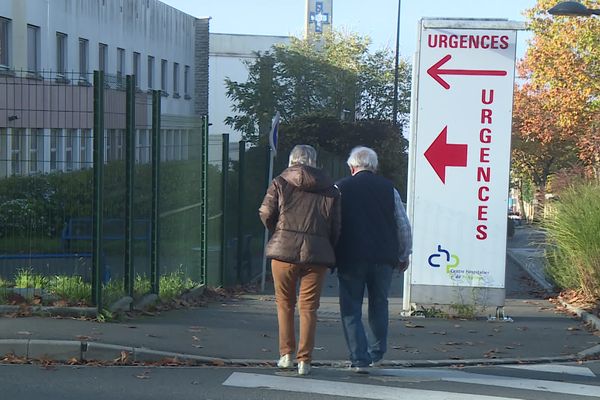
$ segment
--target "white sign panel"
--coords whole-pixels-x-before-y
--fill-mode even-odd
[[[427,28],[422,21],[418,62],[416,120],[411,141],[411,168],[412,184],[410,204],[414,241],[411,269],[411,284],[420,285],[504,288],[505,276],[507,209],[516,35],[516,30],[473,28],[477,21],[472,21],[464,27],[454,21],[454,25],[461,28]]]

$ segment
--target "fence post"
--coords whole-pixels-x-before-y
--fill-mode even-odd
[[[221,231],[222,236],[221,239],[221,258],[220,281],[222,287],[225,283],[225,272],[228,265],[228,243],[227,239],[228,235],[227,228],[227,218],[228,214],[227,211],[229,163],[229,134],[222,134],[222,184],[221,203],[222,208]]]
[[[150,270],[151,292],[159,295],[159,282],[160,278],[159,273],[159,188],[160,163],[161,145],[160,141],[161,131],[161,103],[162,95],[160,90],[154,90],[152,93],[152,179],[151,220],[151,251]]]
[[[93,155],[93,164],[94,168],[93,181],[93,197],[94,199],[92,225],[93,229],[92,246],[92,303],[97,306],[98,310],[102,310],[102,287],[101,285],[104,266],[103,245],[103,192],[104,158],[104,75],[102,71],[94,71],[94,98],[93,103],[94,109],[93,116],[94,120]]]
[[[244,203],[245,193],[244,189],[245,179],[245,159],[246,141],[244,140],[239,141],[238,172],[238,199],[237,222],[237,235],[238,239],[237,246],[237,257],[236,280],[237,284],[242,284],[243,253],[244,237]]]
[[[126,75],[126,122],[125,143],[126,169],[125,173],[126,189],[125,220],[125,236],[124,285],[125,291],[129,297],[133,297],[134,254],[133,250],[134,232],[134,220],[133,209],[135,154],[135,77],[132,75]]]

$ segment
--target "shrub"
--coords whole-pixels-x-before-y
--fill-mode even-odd
[[[560,288],[579,290],[589,298],[600,298],[600,185],[591,183],[576,185],[562,193],[553,210],[544,222],[548,240],[550,246],[547,258],[549,275]]]

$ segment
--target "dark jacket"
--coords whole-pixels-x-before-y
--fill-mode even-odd
[[[338,189],[334,186],[332,181],[322,170],[304,165],[296,165],[286,169],[277,177],[273,181],[268,189],[259,211],[260,218],[267,229],[273,234],[267,245],[266,252],[267,257],[281,261],[299,264],[314,264],[332,266],[335,262],[334,247],[338,239],[340,231],[340,197]]]
[[[356,264],[377,264],[381,263],[390,264],[395,267],[398,262],[399,247],[395,211],[394,185],[387,179],[368,171],[360,171],[354,175],[340,180],[337,184],[342,196],[342,230],[336,249],[337,266],[341,272],[345,265]]]

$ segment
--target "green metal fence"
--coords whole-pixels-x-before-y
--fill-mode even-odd
[[[258,217],[258,209],[267,189],[268,154],[265,146],[250,146],[245,142],[230,142],[228,135],[208,136],[208,119],[167,115],[160,110],[164,98],[160,91],[142,92],[136,89],[134,76],[111,76],[98,72],[90,75],[16,72],[0,74],[0,303],[106,307],[125,295],[137,300],[152,292],[167,300],[191,288],[202,285],[227,287],[259,281],[262,271],[264,229]],[[319,165],[335,178],[345,175],[347,168],[338,157],[319,150]],[[275,175],[287,166],[287,153],[276,158]]]
[[[0,303],[33,303],[69,305],[91,305],[102,308],[124,295],[138,298],[149,293],[156,293],[167,299],[192,287],[206,283],[206,204],[207,118],[172,118],[166,123],[162,121],[160,91],[145,93],[136,90],[134,76],[120,77],[75,73],[71,74],[35,73],[16,71],[0,75]]]

